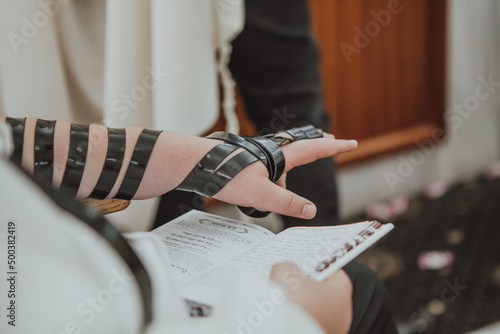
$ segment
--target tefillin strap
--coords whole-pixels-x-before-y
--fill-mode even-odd
[[[241,137],[227,132],[218,132],[211,134],[207,138],[223,141],[211,149],[198,163],[180,185],[175,189],[195,192],[203,196],[210,197],[216,194],[242,170],[249,165],[257,161],[261,161],[267,169],[270,180],[274,183],[278,181],[284,172],[285,164],[285,157],[280,147],[289,141],[291,143],[298,140],[319,138],[323,137],[323,131],[309,125],[298,128],[294,128],[286,131],[291,138],[284,137],[274,134],[262,137],[254,136],[245,136]],[[265,217],[270,213],[254,208],[237,206],[246,215],[254,217]],[[222,163],[227,157],[239,148],[244,150]]]
[[[54,156],[54,132],[56,121],[51,121],[38,119],[35,127],[34,150],[34,177],[43,182],[52,185]]]
[[[197,164],[191,172],[176,189],[178,190],[194,192],[203,196],[210,197],[213,190],[209,191],[206,187],[211,187],[208,185],[204,188],[203,186],[205,183],[217,168],[221,161],[222,161],[229,155],[238,149],[238,147],[226,142],[222,142],[210,150]]]
[[[114,198],[129,200],[133,198],[138,189],[143,177],[153,149],[159,136],[162,131],[151,130],[149,129],[144,129],[138,139],[130,162],[128,168],[118,192]]]
[[[311,125],[307,125],[302,127],[297,128],[293,128],[285,131],[293,138],[293,141],[308,139],[321,138],[323,135],[323,131]]]
[[[18,166],[21,166],[22,162],[22,158],[24,141],[24,134],[26,118],[14,118],[6,117],[6,123],[11,127],[13,136],[14,146],[14,150],[13,154],[10,158],[12,162]]]
[[[82,178],[87,157],[89,138],[89,125],[83,125],[71,124],[70,142],[67,161],[62,182],[60,188],[60,190],[64,193],[74,197],[77,193],[81,183]]]
[[[111,191],[118,177],[123,162],[126,143],[126,134],[125,129],[114,129],[108,128],[108,148],[103,169],[99,179],[93,191],[89,196],[90,198],[101,199],[105,199]]]

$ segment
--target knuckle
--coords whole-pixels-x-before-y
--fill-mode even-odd
[[[297,201],[295,196],[290,194],[284,203],[283,212],[289,213],[293,212]]]
[[[314,145],[313,146],[315,154],[314,157],[315,155],[315,160],[321,159],[320,158],[320,148],[318,144],[318,141],[316,140],[313,141]]]

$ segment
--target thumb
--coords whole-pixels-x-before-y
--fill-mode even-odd
[[[258,197],[261,205],[254,205],[264,210],[274,212],[278,214],[290,216],[305,219],[312,219],[316,214],[316,206],[311,201],[296,194],[267,180],[265,189],[261,191],[262,195]]]
[[[290,262],[281,262],[274,265],[271,270],[270,275],[270,279],[278,283],[285,285],[286,281],[284,279],[287,274],[292,274],[299,277],[300,279],[304,279],[309,278],[303,274],[299,267],[295,264]]]

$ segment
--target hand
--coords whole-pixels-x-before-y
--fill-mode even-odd
[[[327,333],[348,333],[352,320],[352,284],[348,276],[345,271],[341,270],[330,276],[322,282],[317,282],[304,275],[296,265],[291,263],[278,263],[272,269],[270,276],[271,280],[285,287],[288,292],[288,298],[307,311],[319,324]]]
[[[322,158],[330,157],[336,154],[349,151],[357,147],[357,142],[353,140],[337,140],[330,134],[324,134],[323,138],[298,141],[282,146],[282,150],[285,156],[286,163],[284,173],[281,179],[275,184],[269,180],[267,171],[263,164],[259,162],[254,163],[243,170],[238,174],[218,193],[214,197],[222,201],[238,205],[255,208],[304,219],[312,219],[316,214],[316,207],[311,201],[285,189],[286,172],[298,166],[313,162]]]
[[[259,162],[253,163],[239,173],[214,197],[223,201],[234,204],[301,218],[310,219],[316,215],[316,208],[312,202],[285,189],[286,172],[298,166],[354,149],[357,145],[357,141],[337,140],[330,134],[324,134],[324,138],[302,140],[281,146],[286,162],[283,177],[275,184],[269,180],[265,166]],[[177,187],[204,156],[221,141],[164,131],[159,136],[155,144],[138,188],[133,199],[145,199],[159,196]],[[94,124],[89,127],[89,142],[84,171],[76,197],[85,198],[90,195],[96,185],[101,174],[108,148],[106,132],[108,131],[104,126]],[[53,185],[58,188],[62,182],[67,162],[71,124],[64,121],[58,121],[54,133],[54,143],[53,150],[54,162]],[[106,198],[113,198],[117,193],[123,181],[138,139],[144,128],[126,127],[126,144],[123,162],[114,185]],[[22,157],[22,166],[29,172],[33,173],[34,159],[34,149],[36,118],[27,118],[25,123],[24,146]],[[0,117],[0,122],[5,122],[5,117]]]

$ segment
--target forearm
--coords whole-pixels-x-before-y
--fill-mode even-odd
[[[245,145],[227,143],[225,137],[212,139],[188,136],[170,132],[157,132],[136,127],[112,130],[100,125],[80,126],[64,122],[50,122],[29,118],[25,120],[6,119],[14,130],[16,148],[12,160],[34,174],[35,178],[53,184],[69,195],[81,198],[90,197],[94,198],[145,199],[160,195],[177,187],[182,190],[198,192],[232,204],[307,219],[313,218],[316,210],[312,202],[284,189],[284,177],[292,168],[354,149],[357,145],[356,140],[338,140],[329,134],[318,135],[317,130],[311,127],[293,129],[298,139],[277,149],[268,147],[270,139],[260,138],[260,142],[236,136],[234,140]],[[278,135],[275,139],[280,142],[291,141]],[[109,152],[120,153],[109,156]],[[313,137],[309,139],[308,130]]]
[[[143,199],[160,195],[172,189],[180,183],[196,163],[197,159],[209,150],[214,143],[199,138],[168,132],[162,132],[158,137],[155,144],[136,193],[133,199]],[[108,147],[108,129],[101,125],[91,124],[88,130],[88,140],[86,156],[82,155],[80,163],[84,164],[83,172],[76,196],[80,198],[87,198],[95,188],[100,177],[105,163],[108,150],[113,148]],[[70,148],[70,141],[71,123],[64,121],[57,121],[54,128],[53,153],[53,164],[52,183],[55,187],[60,188],[66,171],[70,166],[68,159]],[[118,175],[112,189],[106,197],[111,198],[115,197],[119,190],[125,177],[139,137],[143,129],[138,127],[126,127],[125,132],[125,145],[121,167],[116,171]],[[36,161],[34,152],[35,144],[35,136],[36,118],[26,118],[22,150],[22,167],[29,172],[33,174]],[[0,121],[5,122],[5,118],[0,118]]]

